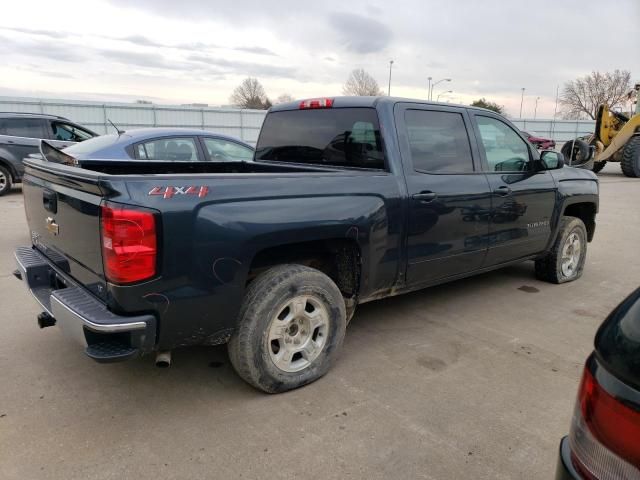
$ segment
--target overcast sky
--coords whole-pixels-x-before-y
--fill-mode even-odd
[[[38,96],[109,101],[148,99],[158,103],[189,103],[228,104],[232,90],[247,75],[259,78],[271,99],[287,92],[296,98],[338,95],[351,69],[363,68],[373,75],[386,92],[390,59],[394,59],[391,88],[392,95],[426,99],[428,77],[453,79],[436,86],[434,96],[449,89],[454,91],[440,98],[464,104],[482,96],[503,105],[511,115],[519,115],[521,88],[525,88],[523,116],[533,116],[535,100],[539,95],[538,118],[553,115],[556,86],[592,71],[631,70],[633,80],[640,82],[640,0],[437,0],[353,1],[249,0],[70,0],[58,1],[14,0],[3,2],[0,20],[0,95]]]

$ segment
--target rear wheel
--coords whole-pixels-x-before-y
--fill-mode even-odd
[[[4,195],[10,191],[12,183],[10,172],[4,167],[0,166],[0,196]]]
[[[288,264],[272,268],[258,276],[249,286],[240,312],[238,330],[231,338],[228,345],[229,356],[232,364],[239,375],[252,386],[269,393],[284,392],[310,383],[321,377],[329,370],[339,351],[345,335],[346,323],[345,303],[341,293],[333,281],[320,271],[305,266]]]
[[[558,234],[550,252],[546,256],[535,261],[535,272],[538,279],[554,283],[563,283],[575,280],[582,275],[586,258],[587,246],[587,235],[586,228],[581,219],[574,217],[563,217],[560,222]]]
[[[631,137],[624,147],[621,162],[621,168],[624,175],[630,177],[640,177],[640,135],[637,134]]]

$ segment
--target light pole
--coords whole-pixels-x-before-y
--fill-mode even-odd
[[[452,90],[447,90],[449,91],[441,92],[441,93],[437,95],[437,101],[439,101],[439,98],[443,95],[450,93],[454,93],[453,92]]]
[[[427,97],[428,101],[430,98],[431,86],[432,78],[430,75],[428,78],[428,93]]]
[[[536,99],[535,103],[534,114],[534,121],[536,118],[537,112],[537,108],[538,102],[540,98],[539,95]]]
[[[438,84],[445,81],[449,82],[453,79],[449,78],[444,78],[446,79],[442,79],[432,84],[430,89],[429,96],[429,100],[432,100],[432,96],[434,87]]]
[[[519,118],[522,118],[522,113],[523,101],[525,89],[523,86],[521,89],[521,102],[520,109]]]
[[[391,82],[392,66],[394,62],[394,60],[390,60],[389,63],[389,75],[388,92],[388,96],[390,96]]]

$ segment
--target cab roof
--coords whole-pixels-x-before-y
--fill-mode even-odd
[[[333,104],[331,108],[374,108],[379,104],[413,103],[417,104],[441,106],[456,107],[496,113],[483,108],[466,105],[440,102],[429,101],[421,99],[416,99],[400,97],[378,96],[328,96],[316,98],[329,98],[333,100]],[[298,110],[300,107],[300,102],[308,99],[302,99],[291,102],[288,102],[272,106],[269,111],[272,112],[290,110]]]

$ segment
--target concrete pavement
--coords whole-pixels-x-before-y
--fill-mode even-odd
[[[0,200],[0,479],[216,479],[221,478],[388,479],[544,479],[553,477],[559,440],[567,431],[583,362],[590,351],[595,330],[610,310],[640,283],[640,262],[636,254],[640,228],[640,181],[623,177],[617,164],[608,166],[601,175],[601,206],[594,243],[590,243],[584,276],[576,282],[557,286],[535,280],[532,262],[360,307],[348,330],[344,351],[335,368],[320,381],[293,392],[272,396],[254,390],[237,378],[228,361],[225,347],[175,350],[170,370],[156,369],[151,357],[110,365],[96,365],[54,328],[39,331],[34,320],[39,310],[21,284],[11,276],[13,246],[29,243],[19,187]]]

